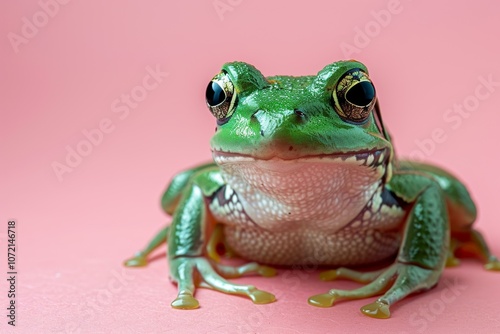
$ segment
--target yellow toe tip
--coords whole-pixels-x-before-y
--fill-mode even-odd
[[[452,257],[454,258],[448,258],[446,262],[446,267],[450,268],[452,267],[456,267],[460,265],[460,260],[456,258]]]
[[[218,253],[214,252],[209,252],[208,254],[211,259],[217,263],[220,263],[221,262],[221,258]]]
[[[319,276],[320,280],[325,281],[331,281],[337,279],[337,271],[335,270],[328,270],[328,271],[321,272]]]
[[[172,307],[178,309],[195,309],[199,307],[199,303],[197,299],[190,295],[179,295],[171,304]]]
[[[492,261],[485,264],[484,267],[486,270],[493,271],[500,271],[500,261],[496,260],[494,261]]]
[[[124,260],[124,265],[128,267],[143,267],[147,265],[148,263],[146,258],[145,257],[137,256],[135,257],[134,257],[125,261]]]
[[[367,305],[366,305],[361,308],[361,312],[366,315],[373,318],[381,319],[385,319],[390,318],[390,312],[389,307],[390,306],[385,303],[378,301],[375,302]]]
[[[253,290],[249,295],[249,296],[254,304],[267,304],[276,301],[276,297],[272,294],[261,290]]]
[[[316,307],[323,307],[323,308],[332,306],[335,300],[335,296],[329,293],[325,293],[325,294],[314,295],[308,299],[308,304],[309,304]]]
[[[272,277],[276,275],[277,274],[277,270],[271,267],[265,266],[260,266],[259,270],[258,271],[259,274],[264,277]]]

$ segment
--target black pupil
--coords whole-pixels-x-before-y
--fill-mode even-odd
[[[353,86],[346,94],[346,100],[351,103],[358,106],[366,106],[371,103],[375,96],[375,91],[373,85],[369,82],[365,81],[361,81]]]
[[[209,105],[211,106],[215,106],[221,103],[225,100],[226,96],[223,89],[222,88],[218,83],[214,82],[210,82],[207,87],[206,94],[206,99]]]

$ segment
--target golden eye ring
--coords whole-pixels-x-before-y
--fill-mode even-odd
[[[206,93],[206,105],[219,122],[229,118],[232,114],[234,110],[237,95],[233,84],[228,76],[226,72],[221,72],[214,77],[207,86]]]
[[[345,74],[339,81],[332,94],[334,104],[334,108],[339,115],[344,119],[356,123],[362,123],[368,118],[376,102],[376,94],[374,86],[366,73],[359,69],[352,69]]]

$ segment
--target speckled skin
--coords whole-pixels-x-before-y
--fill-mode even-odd
[[[476,209],[465,187],[452,175],[436,167],[396,159],[390,138],[383,125],[374,89],[365,66],[357,61],[341,61],[327,66],[315,76],[295,77],[283,76],[265,77],[251,65],[239,62],[225,64],[207,90],[207,105],[217,119],[217,128],[211,144],[215,163],[187,170],[174,178],[162,199],[162,207],[173,217],[172,224],[160,232],[149,245],[126,263],[130,266],[146,265],[147,255],[163,241],[167,241],[171,278],[178,283],[179,294],[171,306],[178,308],[196,308],[199,303],[193,296],[196,285],[195,272],[200,274],[201,284],[223,292],[246,295],[256,303],[274,302],[274,296],[251,286],[236,285],[223,279],[253,272],[269,276],[273,271],[260,264],[283,265],[306,264],[344,266],[368,264],[395,257],[395,263],[384,270],[371,273],[358,273],[342,268],[326,273],[323,278],[343,277],[371,283],[362,288],[350,291],[336,290],[309,298],[309,304],[316,306],[330,306],[339,298],[362,298],[385,292],[378,300],[362,308],[363,314],[382,319],[389,316],[389,306],[411,293],[432,288],[437,282],[446,263],[456,261],[452,253],[462,245],[474,244],[489,269],[500,269],[500,263],[490,252],[480,234],[471,228],[476,216]],[[229,252],[245,259],[258,262],[239,267],[228,267],[217,263],[218,255],[215,250],[220,243]],[[454,247],[449,252],[451,237]]]
[[[216,220],[224,224],[224,234],[231,249],[244,258],[262,263],[280,265],[314,264],[319,265],[356,265],[376,262],[387,258],[395,254],[399,248],[401,240],[401,229],[406,213],[396,202],[388,206],[381,197],[383,187],[381,182],[366,183],[362,180],[380,178],[375,167],[364,172],[357,166],[345,166],[345,161],[340,162],[338,166],[331,162],[321,162],[317,164],[309,161],[303,166],[296,162],[292,162],[298,170],[289,171],[295,176],[285,175],[282,181],[277,177],[272,179],[276,182],[264,182],[269,186],[265,194],[253,188],[246,189],[248,184],[232,174],[226,178],[236,190],[227,184],[222,192],[224,199],[216,198],[209,206]],[[256,175],[255,184],[260,183],[266,174],[251,167],[248,175]],[[319,190],[328,196],[319,198],[315,190]],[[346,181],[352,184],[351,189],[344,189]],[[304,184],[294,185],[291,179]],[[252,167],[259,163],[251,162]],[[340,192],[343,196],[334,195]]]

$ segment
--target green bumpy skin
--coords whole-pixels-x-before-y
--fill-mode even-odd
[[[190,309],[200,307],[194,295],[196,287],[206,287],[226,293],[246,296],[258,305],[273,302],[275,297],[250,285],[239,285],[226,280],[248,274],[272,276],[277,272],[266,265],[319,265],[337,268],[320,274],[322,280],[343,278],[365,283],[363,287],[349,291],[336,289],[308,298],[309,305],[330,308],[338,299],[355,299],[383,295],[360,309],[364,315],[376,318],[389,318],[391,305],[413,293],[430,289],[436,285],[445,266],[459,265],[456,254],[466,251],[475,253],[488,270],[500,270],[500,262],[490,251],[483,237],[472,227],[476,217],[476,208],[465,186],[451,174],[435,166],[396,159],[390,136],[382,121],[375,88],[364,65],[356,61],[339,61],[327,66],[316,75],[299,77],[281,76],[264,77],[254,66],[241,62],[227,63],[208,85],[206,95],[208,109],[216,117],[217,127],[211,142],[214,162],[186,170],[173,178],[161,201],[163,209],[173,218],[171,224],[162,229],[148,245],[124,264],[133,267],[147,265],[149,254],[166,241],[171,279],[178,284],[178,296],[171,304],[173,308]],[[369,272],[354,271],[345,267],[373,264],[385,260],[394,261],[387,268]],[[229,257],[238,257],[252,261],[240,267],[220,264],[220,249]]]

